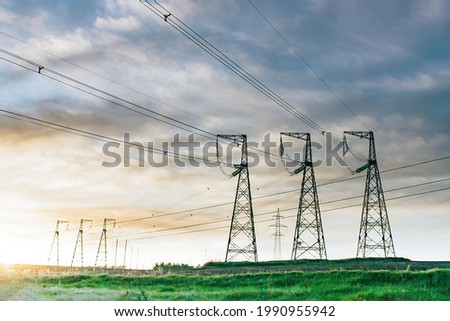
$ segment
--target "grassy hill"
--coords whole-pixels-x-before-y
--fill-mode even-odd
[[[419,264],[403,259],[352,259],[332,261],[281,261],[254,263],[241,262],[235,263],[209,263],[199,269],[187,266],[159,265],[159,275],[145,275],[79,274],[48,276],[37,276],[26,278],[3,277],[0,289],[0,299],[7,300],[147,300],[247,300],[325,301],[338,300],[406,300],[410,301],[429,300],[450,300],[450,270],[446,261],[437,265],[445,268],[434,268],[432,262]],[[413,266],[422,267],[412,271]],[[292,270],[294,265],[298,270]]]

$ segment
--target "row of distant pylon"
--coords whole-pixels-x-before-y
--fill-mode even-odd
[[[344,131],[343,150],[344,155],[350,151],[347,140],[347,135],[352,135],[369,141],[369,153],[366,163],[354,172],[358,173],[367,170],[363,204],[356,257],[382,256],[387,257],[395,257],[394,245],[390,226],[376,157],[374,135],[372,131],[365,132],[357,131]],[[293,174],[303,173],[291,258],[293,260],[302,258],[327,259],[327,255],[321,217],[319,202],[312,158],[311,141],[310,133],[288,132],[281,132],[280,137],[280,152],[283,156],[282,136],[286,136],[305,141],[304,158],[298,165]],[[239,175],[225,261],[233,261],[241,258],[251,261],[258,261],[254,220],[247,156],[247,135],[218,135],[217,139],[222,138],[230,139],[241,146],[241,163],[233,165],[238,169],[234,172]],[[279,212],[275,235],[275,253],[281,246],[279,238],[281,234],[280,229]]]
[[[108,268],[108,259],[107,234],[108,226],[115,227],[116,221],[115,219],[104,218],[103,223],[102,231],[98,248],[95,261],[94,268],[98,266],[101,256],[104,256],[104,268]],[[74,265],[77,253],[79,252],[80,256],[80,263],[81,267],[84,267],[84,231],[86,223],[90,223],[90,229],[92,226],[92,220],[86,219],[81,219],[75,244],[74,252],[73,253],[70,267],[73,267]],[[57,220],[56,226],[52,243],[48,259],[47,264],[50,265],[52,256],[56,250],[56,265],[60,266],[60,249],[59,243],[60,229],[62,225],[66,225],[68,227],[69,222],[62,220]],[[125,242],[124,263],[125,267],[127,245],[127,239]],[[117,242],[116,244],[116,260],[117,258]],[[116,261],[114,265],[116,267]]]

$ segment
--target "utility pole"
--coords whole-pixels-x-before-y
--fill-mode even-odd
[[[125,240],[124,256],[123,267],[124,271],[126,268],[126,260],[127,250],[128,240]]]
[[[132,271],[133,267],[133,248],[131,245],[130,252],[131,252],[130,255],[130,268]]]
[[[140,268],[139,267],[139,255],[140,249],[138,246],[137,250],[136,265],[136,269]]]
[[[281,218],[285,219],[283,218],[285,217],[280,216],[280,212],[278,207],[277,214],[273,217],[275,220],[275,224],[269,225],[269,227],[275,228],[275,232],[271,235],[275,237],[274,248],[274,259],[276,260],[280,260],[282,256],[281,253],[281,239],[284,235],[281,232],[281,228],[287,228],[287,226],[282,224],[281,223]]]
[[[84,267],[84,224],[88,222],[90,223],[90,229],[92,226],[92,220],[85,219],[81,219],[78,232],[74,250],[71,263],[71,267],[73,267],[75,256],[76,258],[77,248],[78,250],[78,245],[80,245],[80,251],[81,267]]]
[[[117,261],[118,245],[118,239],[116,239],[115,250],[115,254],[114,265],[114,269],[116,269],[117,265]]]
[[[94,268],[97,267],[98,260],[101,253],[102,251],[104,254],[104,264],[105,262],[104,268],[107,269],[107,225],[108,223],[112,223],[114,229],[117,220],[113,219],[105,218],[103,224],[102,232],[96,257]]]
[[[291,137],[305,142],[304,151],[304,160],[297,163],[297,167],[290,175],[295,175],[299,173],[303,173],[298,210],[291,257],[292,260],[303,258],[320,259],[327,259],[327,255],[322,224],[320,208],[312,158],[311,139],[310,133],[288,132],[282,132],[280,135],[280,150],[283,157],[284,152],[282,136]]]
[[[369,141],[369,156],[366,164],[355,170],[354,173],[358,173],[367,170],[363,205],[356,257],[367,257],[374,256],[395,257],[395,253],[393,241],[381,180],[376,157],[374,135],[372,131],[367,132],[355,131],[344,131],[344,141],[343,150],[344,156],[349,150],[349,148],[346,135],[352,135]]]
[[[47,263],[47,265],[50,265],[50,261],[51,259],[54,246],[56,246],[56,264],[59,268],[60,264],[60,244],[59,240],[60,232],[60,228],[61,224],[67,224],[66,229],[67,231],[69,222],[61,220],[57,220],[56,226],[52,243]]]
[[[241,158],[239,164],[234,164],[235,171],[231,175],[231,177],[238,176],[238,180],[232,217],[226,253],[225,262],[234,261],[237,257],[242,257],[247,260],[256,262],[258,261],[254,220],[248,165],[247,135],[217,135],[216,145],[217,149],[217,153],[219,153],[219,138],[234,142],[241,147]]]

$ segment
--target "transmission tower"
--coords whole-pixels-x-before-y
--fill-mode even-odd
[[[232,261],[241,256],[247,260],[256,262],[258,261],[254,220],[248,165],[247,140],[247,135],[217,135],[217,151],[219,138],[232,141],[241,147],[241,159],[239,164],[233,165],[235,169],[231,176],[238,176],[238,180],[234,205],[225,260],[225,262]]]
[[[47,265],[50,265],[51,260],[54,247],[56,246],[56,264],[59,268],[60,262],[60,244],[59,240],[60,232],[60,227],[62,224],[66,224],[66,230],[68,227],[69,221],[57,220],[55,231],[50,251],[47,263]]]
[[[274,217],[276,223],[268,226],[276,229],[273,235],[275,239],[274,246],[274,259],[276,260],[280,260],[282,255],[281,254],[281,238],[285,236],[281,233],[281,228],[286,228],[288,227],[282,224],[281,223],[281,218],[285,219],[280,214],[279,210],[278,208],[277,213]]]
[[[74,262],[76,255],[78,247],[80,247],[80,255],[81,267],[85,266],[84,265],[84,239],[83,235],[84,231],[84,223],[90,222],[90,229],[92,226],[92,220],[82,219],[81,219],[78,233],[75,246],[71,263],[71,267],[73,267]]]
[[[105,218],[103,222],[103,225],[102,232],[97,253],[94,267],[97,267],[98,260],[101,253],[102,251],[104,254],[104,267],[106,270],[107,266],[107,226],[108,222],[113,224],[113,228],[115,227],[116,221],[115,219],[111,219]]]
[[[357,251],[356,257],[384,256],[385,257],[395,257],[395,253],[392,235],[388,217],[382,185],[376,157],[374,136],[373,132],[344,131],[344,143],[343,150],[344,156],[349,150],[346,135],[352,135],[360,138],[369,140],[369,156],[366,164],[357,169],[354,173],[358,173],[367,169],[364,197]]]
[[[312,159],[311,140],[310,133],[288,132],[282,132],[280,135],[280,148],[282,156],[284,152],[282,137],[286,136],[305,141],[304,154],[304,160],[297,163],[297,168],[291,173],[294,175],[303,172],[303,177],[302,181],[296,225],[295,229],[291,259],[295,260],[303,257],[315,259],[327,259],[326,249],[322,224],[319,202]]]

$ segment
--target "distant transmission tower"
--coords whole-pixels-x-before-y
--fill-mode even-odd
[[[60,244],[59,240],[60,232],[60,226],[63,224],[67,224],[66,229],[68,228],[69,221],[57,220],[55,231],[50,251],[47,263],[47,265],[50,265],[51,260],[54,247],[56,246],[56,264],[59,268],[60,262]]]
[[[388,217],[382,185],[376,157],[374,135],[372,131],[367,132],[351,131],[344,131],[344,143],[343,150],[344,156],[349,150],[346,135],[352,135],[360,138],[369,140],[369,156],[366,164],[356,170],[355,173],[361,172],[367,169],[364,197],[357,251],[357,257],[381,256],[388,257],[395,257],[395,253],[392,235]]]
[[[304,161],[297,162],[297,166],[290,175],[294,175],[303,172],[303,177],[301,187],[300,197],[292,250],[291,259],[295,260],[303,257],[315,259],[327,259],[326,249],[322,224],[321,215],[312,159],[311,140],[310,133],[286,132],[280,133],[280,150],[283,157],[284,151],[282,137],[286,136],[305,141],[304,154]]]
[[[84,229],[84,224],[88,222],[90,223],[90,227],[92,227],[92,220],[85,219],[81,219],[79,227],[79,229],[77,237],[73,254],[71,263],[71,267],[73,267],[74,262],[76,255],[78,247],[80,248],[80,255],[81,267],[85,266],[84,265],[84,235],[83,237]]]
[[[280,260],[282,256],[281,239],[284,235],[281,232],[281,228],[286,228],[288,227],[282,224],[281,223],[281,218],[285,218],[281,216],[280,215],[279,208],[276,215],[274,216],[275,220],[275,224],[269,225],[269,227],[275,228],[275,232],[271,235],[275,237],[274,248],[274,259],[276,260]]]
[[[241,146],[241,160],[239,164],[233,165],[235,169],[231,176],[238,176],[238,180],[234,205],[225,260],[225,262],[232,261],[241,256],[247,260],[256,262],[258,261],[254,220],[248,165],[247,140],[247,135],[217,135],[217,152],[219,149],[218,143],[219,138],[230,140]]]
[[[95,263],[94,267],[97,267],[98,260],[101,253],[102,251],[104,254],[104,267],[106,270],[107,266],[107,260],[108,262],[107,255],[107,226],[108,222],[113,224],[113,228],[115,227],[116,221],[115,219],[111,219],[105,218],[103,224],[102,232],[96,257]]]

